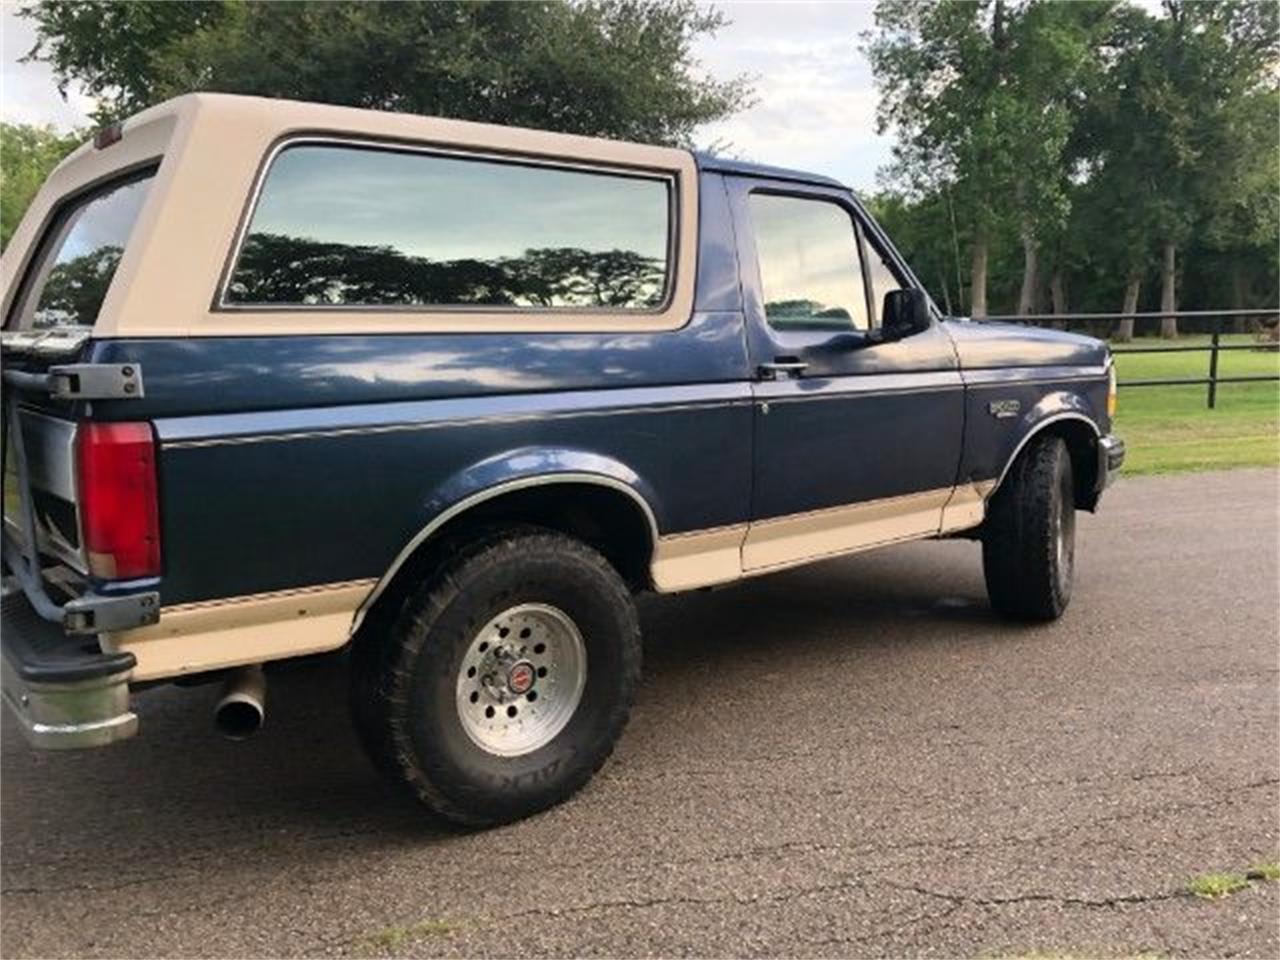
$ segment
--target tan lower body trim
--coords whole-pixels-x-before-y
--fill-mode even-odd
[[[660,537],[650,569],[654,587],[661,592],[676,592],[710,586],[854,551],[968,528],[981,524],[993,480],[776,518]],[[159,624],[103,636],[104,649],[131,651],[138,660],[132,678],[139,681],[183,675],[324,652],[342,647],[350,637],[354,615],[378,581],[371,578],[313,587],[162,608]]]
[[[980,525],[985,518],[985,502],[995,484],[994,480],[968,482],[957,486],[943,509],[940,530],[944,533],[968,529]]]
[[[132,652],[138,660],[132,678],[139,681],[181,675],[336,650],[348,641],[354,613],[377,581],[368,579],[265,594],[162,608],[160,621],[153,626],[104,635],[103,648]]]
[[[742,558],[744,571],[751,572],[778,568],[873,546],[933,535],[939,533],[942,510],[952,492],[952,487],[909,495],[876,500],[751,523],[743,549]]]
[[[682,534],[672,535],[660,538],[657,544],[651,568],[651,575],[655,588],[661,592],[676,592],[731,581],[742,577],[741,550],[748,528],[745,523]]]
[[[659,592],[675,592],[726,583],[746,577],[869,548],[939,535],[979,526],[985,517],[985,501],[995,481],[979,481],[957,487],[933,490],[743,524],[663,537],[659,540],[652,568],[652,581]]]

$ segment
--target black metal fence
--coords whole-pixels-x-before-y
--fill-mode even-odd
[[[1157,346],[1128,346],[1113,350],[1114,355],[1195,352],[1209,353],[1207,376],[1191,378],[1120,380],[1116,386],[1126,388],[1168,386],[1207,386],[1207,407],[1216,407],[1217,389],[1219,383],[1280,382],[1280,374],[1225,376],[1219,375],[1219,354],[1225,351],[1265,351],[1274,353],[1280,350],[1280,342],[1275,337],[1274,327],[1280,322],[1280,307],[1255,310],[1245,310],[1109,313],[1091,313],[991,316],[988,320],[1041,326],[1071,324],[1117,324],[1126,320],[1194,319],[1210,321],[1210,343],[1206,345],[1179,345],[1175,342]],[[1262,324],[1254,342],[1226,344],[1221,342],[1224,321],[1242,319],[1272,320],[1270,324]]]

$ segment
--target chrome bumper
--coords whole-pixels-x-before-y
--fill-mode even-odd
[[[127,653],[104,654],[96,650],[96,642],[87,638],[67,636],[60,627],[38,617],[21,591],[11,591],[0,602],[0,669],[4,700],[32,746],[42,749],[67,749],[103,746],[135,735],[139,719],[130,709],[128,682],[136,661]]]
[[[1099,459],[1099,467],[1098,474],[1100,481],[1098,485],[1099,492],[1109,486],[1122,466],[1125,458],[1125,444],[1121,438],[1109,434],[1100,438],[1098,443]]]

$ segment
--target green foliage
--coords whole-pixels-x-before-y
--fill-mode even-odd
[[[37,326],[52,325],[64,323],[93,324],[124,251],[121,247],[108,245],[99,248],[90,253],[56,264],[50,272],[41,294],[38,313],[43,314],[43,320],[37,319]]]
[[[442,920],[426,920],[407,925],[386,928],[363,938],[360,945],[395,954],[403,952],[406,945],[413,941],[421,939],[452,936],[459,928],[459,924]]]
[[[1016,312],[1020,286],[1039,284],[1032,308],[1046,313],[1048,277],[1054,274],[1074,310],[1119,310],[1125,287],[1150,275],[1164,243],[1180,249],[1185,307],[1274,305],[1279,294],[1275,248],[1280,234],[1280,76],[1272,69],[1280,53],[1280,6],[1232,0],[1212,4],[1166,0],[1159,16],[1120,0],[1074,3],[1039,0],[944,0],[935,4],[882,0],[877,7],[877,29],[864,39],[882,94],[878,124],[896,133],[895,162],[877,205],[890,214],[891,228],[940,300],[973,302],[960,291],[971,252],[988,247],[991,299],[1005,312]],[[1033,276],[1037,253],[1050,267]],[[1149,285],[1145,306],[1156,308]]]
[[[985,303],[987,247],[994,233],[1013,226],[1024,248],[1024,289],[1034,286],[1038,246],[1061,231],[1068,215],[1068,152],[1081,93],[1095,85],[1099,67],[1095,45],[1113,6],[1111,0],[1085,0],[1075,3],[1009,3],[1004,0],[950,0],[926,5],[909,0],[881,0],[876,9],[877,29],[867,37],[866,49],[883,94],[877,114],[880,132],[893,127],[897,135],[892,183],[917,198],[945,191],[947,204],[967,224],[975,254],[973,281],[979,288],[974,302]]]
[[[80,133],[60,134],[51,128],[6,122],[0,124],[0,249],[6,247],[28,205],[52,169],[85,138]]]
[[[1211,873],[1194,878],[1188,885],[1188,892],[1198,897],[1209,899],[1214,899],[1230,895],[1248,887],[1250,882],[1242,874],[1228,873]]]
[[[409,255],[388,246],[361,246],[257,231],[249,235],[228,288],[230,300],[246,303],[464,304],[485,305],[535,304],[542,306],[655,306],[662,300],[664,264],[630,250],[592,251],[570,247],[530,249],[518,257],[437,260]]]
[[[968,224],[957,223],[949,189],[928,193],[913,201],[900,191],[886,190],[868,198],[867,204],[871,213],[884,228],[919,278],[934,294],[940,304],[950,314],[963,314],[963,278],[960,273],[961,248],[968,245],[970,236]]]
[[[1246,877],[1251,880],[1272,881],[1280,880],[1280,862],[1267,862],[1258,864],[1251,868],[1246,873]]]
[[[223,3],[198,0],[176,3],[123,3],[112,0],[55,0],[24,6],[19,15],[35,20],[37,43],[29,56],[49,63],[58,79],[61,93],[73,79],[101,103],[93,119],[102,125],[135,112],[154,102],[154,58],[168,46],[221,16]]]
[[[32,56],[50,63],[63,85],[75,79],[101,100],[97,120],[115,119],[172,96],[196,90],[291,98],[662,143],[687,143],[699,125],[728,115],[746,104],[751,93],[744,77],[719,80],[700,74],[692,54],[693,41],[725,23],[719,12],[689,0],[529,0],[525,2],[249,3],[239,0],[193,3],[119,3],[114,0],[53,0],[23,9],[36,23],[38,42]]]

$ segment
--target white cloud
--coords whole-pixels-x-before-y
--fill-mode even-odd
[[[30,51],[35,42],[35,33],[30,21],[17,16],[18,4],[9,0],[0,3],[0,46],[3,52],[0,67],[0,117],[7,121],[51,125],[63,130],[90,125],[89,114],[94,108],[94,100],[75,87],[69,87],[65,101],[58,92],[54,75],[47,65],[40,63],[22,63],[21,59]]]
[[[876,169],[890,159],[890,139],[876,134],[874,116],[877,99],[868,62],[859,49],[860,33],[873,25],[872,3],[810,3],[762,2],[725,4],[720,7],[733,22],[713,38],[701,40],[696,51],[704,67],[720,78],[746,72],[755,75],[756,105],[727,120],[704,128],[699,138],[703,144],[728,143],[728,152],[744,159],[824,173],[859,189],[873,187]]]

